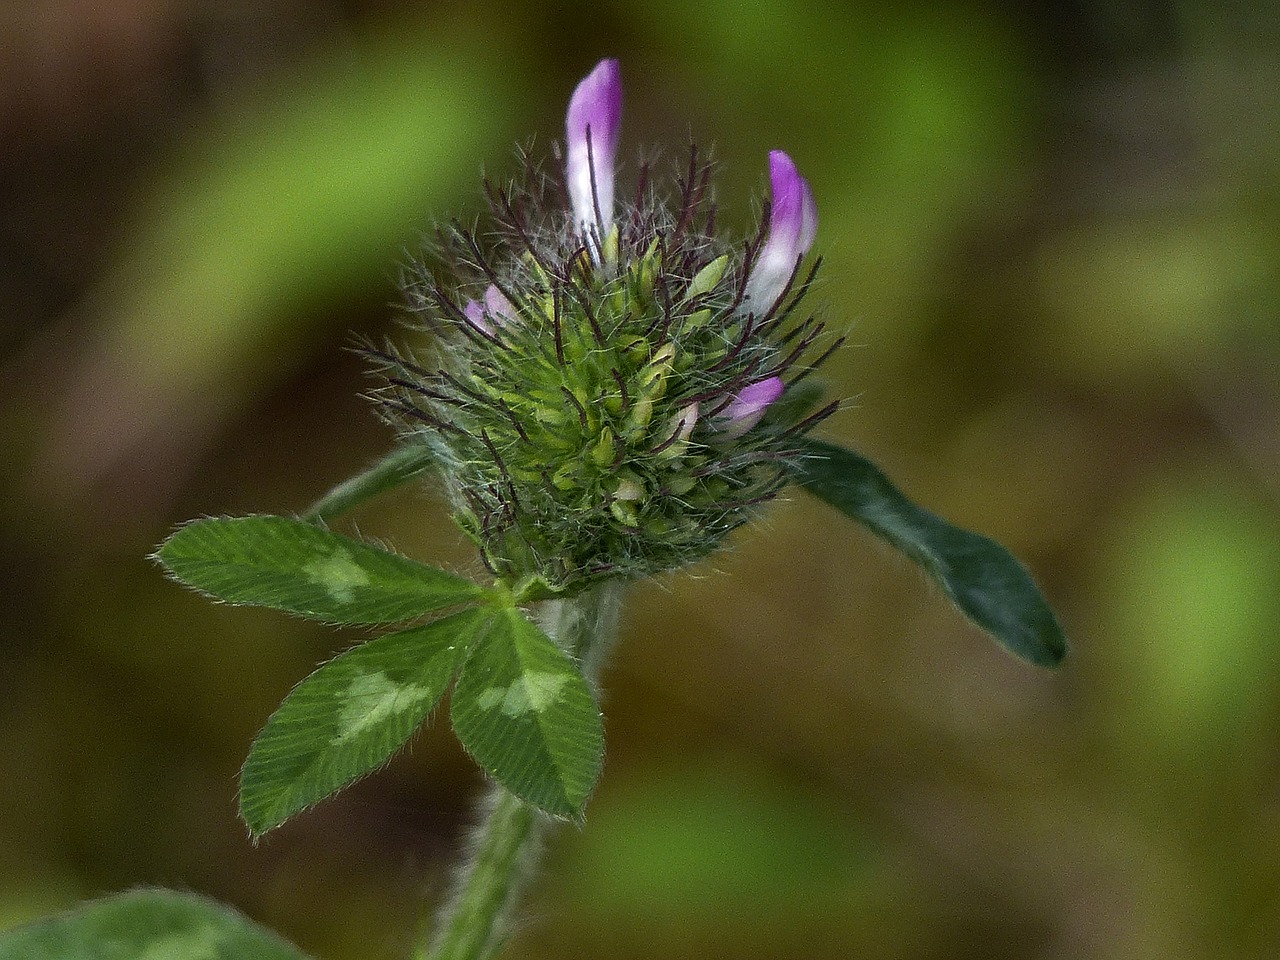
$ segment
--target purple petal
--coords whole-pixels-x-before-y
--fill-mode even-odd
[[[783,294],[800,260],[812,246],[817,230],[817,211],[808,182],[801,176],[790,157],[783,151],[771,151],[769,157],[772,197],[767,238],[752,269],[744,299],[744,308],[760,313],[768,311]]]
[[[473,327],[488,335],[493,335],[496,326],[501,326],[516,316],[514,307],[494,283],[490,283],[486,289],[483,301],[468,300],[463,308],[464,316]]]
[[[782,396],[785,386],[781,378],[774,376],[748,385],[735,395],[723,413],[724,425],[721,430],[722,435],[732,437],[740,436],[752,428],[760,421],[768,407]]]
[[[468,300],[463,309],[464,316],[469,323],[478,330],[490,336],[493,332],[493,328],[490,322],[486,319],[484,306],[476,300]]]
[[[498,322],[509,320],[515,318],[515,308],[503,293],[498,289],[496,285],[491,283],[486,289],[484,299],[484,310],[493,321]]]
[[[585,233],[595,228],[603,238],[612,222],[614,189],[614,165],[619,139],[622,109],[622,91],[619,62],[615,59],[604,59],[580,82],[569,103],[566,121],[566,181],[574,218]],[[590,134],[590,150],[588,150],[588,127]]]

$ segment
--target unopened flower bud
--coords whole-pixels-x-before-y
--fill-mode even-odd
[[[759,314],[769,311],[786,290],[801,260],[811,247],[816,235],[817,214],[809,184],[799,173],[791,158],[785,152],[774,150],[769,156],[772,199],[769,215],[767,239],[752,268],[743,305]]]
[[[604,59],[578,85],[570,101],[566,119],[566,184],[575,221],[584,234],[594,234],[602,241],[609,235],[612,224],[614,200],[614,167],[621,126],[622,92],[619,62],[614,59]]]
[[[739,437],[757,425],[770,405],[781,397],[785,389],[785,384],[779,376],[770,378],[750,384],[737,393],[724,411],[720,433],[723,438]]]

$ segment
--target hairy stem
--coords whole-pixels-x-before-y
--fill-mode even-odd
[[[480,818],[431,941],[417,953],[419,960],[488,960],[501,947],[509,931],[510,919],[523,888],[535,872],[544,837],[554,822],[495,783],[489,790],[481,809]],[[598,686],[599,674],[616,639],[622,587],[617,583],[607,583],[571,598],[544,602],[536,615],[540,626],[568,653],[578,659],[594,692]]]
[[[465,864],[455,880],[455,888],[428,949],[418,955],[429,960],[478,960],[492,956],[501,943],[507,925],[506,918],[513,907],[522,881],[534,867],[547,825],[545,817],[498,785],[493,785],[485,798],[481,822],[474,834]]]

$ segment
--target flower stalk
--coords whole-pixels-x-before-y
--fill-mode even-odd
[[[509,926],[509,918],[525,880],[535,868],[549,820],[497,783],[490,787],[481,809],[481,820],[473,835],[469,854],[456,879],[454,893],[447,903],[434,937],[417,955],[418,960],[478,960],[491,956],[501,944]]]

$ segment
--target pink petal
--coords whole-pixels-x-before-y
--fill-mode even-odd
[[[602,237],[612,223],[614,192],[614,165],[619,140],[622,109],[622,91],[619,62],[615,59],[604,59],[581,81],[570,100],[566,120],[566,182],[574,217],[585,233],[595,228]],[[590,152],[588,148],[588,127],[590,132]],[[598,199],[599,223],[596,217]]]
[[[485,290],[483,301],[468,300],[462,309],[467,320],[471,325],[485,334],[493,335],[495,328],[516,317],[515,308],[495,284],[490,283]]]
[[[486,319],[484,306],[476,300],[468,300],[463,309],[464,316],[469,323],[478,330],[486,334],[493,334],[493,328],[490,322]]]
[[[484,299],[484,311],[493,321],[498,322],[512,319],[516,316],[515,308],[503,293],[498,289],[496,285],[491,283],[486,289]]]
[[[755,426],[761,419],[769,406],[781,397],[786,386],[780,377],[775,376],[748,385],[735,395],[722,414],[724,425],[721,429],[722,436],[739,437]]]
[[[785,290],[800,260],[812,246],[817,231],[817,212],[809,184],[799,173],[791,158],[784,151],[771,151],[769,156],[772,198],[767,238],[752,269],[744,299],[744,308],[763,313],[771,309]]]

